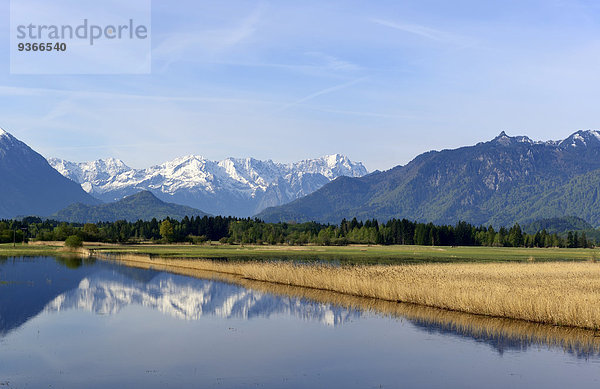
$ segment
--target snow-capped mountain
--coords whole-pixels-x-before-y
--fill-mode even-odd
[[[228,158],[221,161],[212,161],[196,155],[187,156],[145,169],[134,169],[129,167],[122,161],[115,159],[100,160],[91,162],[75,163],[55,158],[49,159],[49,163],[64,176],[78,182],[86,192],[99,199],[106,201],[114,201],[142,190],[149,190],[162,200],[202,209],[213,214],[232,215],[244,217],[253,215],[268,207],[280,205],[312,193],[330,181],[341,176],[360,177],[367,174],[366,168],[359,162],[353,162],[343,155],[335,154],[320,158],[285,164],[248,158],[244,159]]]
[[[600,145],[600,131],[596,130],[581,130],[576,132],[564,140],[559,142],[558,143],[559,147],[566,147],[589,146],[596,146]]]
[[[93,190],[92,182],[98,182],[110,180],[110,178],[131,170],[133,170],[120,160],[112,158],[107,159],[80,163],[75,163],[63,160],[55,159],[49,159],[50,164],[64,176],[78,183],[81,183],[84,190],[89,193]]]
[[[199,320],[204,316],[214,316],[222,318],[234,318],[247,320],[258,317],[269,317],[273,315],[293,316],[307,321],[316,321],[328,326],[336,326],[361,316],[360,312],[329,304],[315,302],[295,297],[280,296],[244,288],[240,286],[212,280],[190,278],[161,272],[147,281],[137,281],[112,271],[101,271],[83,278],[77,288],[60,294],[46,305],[46,311],[53,312],[73,309],[84,310],[100,314],[116,314],[126,307],[132,305],[140,305],[185,320]]]

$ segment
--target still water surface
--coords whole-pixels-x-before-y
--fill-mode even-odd
[[[314,299],[208,279],[200,279],[153,270],[128,268],[111,262],[38,258],[0,258],[0,388],[104,388],[108,387],[149,388],[481,388],[600,388],[600,341],[591,333],[542,327],[528,324],[491,321],[466,315],[446,317],[442,311],[400,307],[396,303],[380,309],[362,309],[361,305],[327,301],[327,297]]]

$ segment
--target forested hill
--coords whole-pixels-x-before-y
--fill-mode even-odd
[[[545,230],[549,233],[565,233],[569,231],[588,231],[593,229],[593,226],[582,218],[570,216],[559,218],[547,218],[534,221],[524,226],[523,230],[528,233],[535,233],[539,231]]]
[[[335,222],[343,218],[388,220],[392,218],[403,218],[443,224],[453,224],[460,219],[478,225],[509,226],[516,222],[524,224],[533,220],[571,215],[585,219],[595,226],[600,225],[600,131],[578,131],[562,141],[537,142],[524,136],[510,137],[503,132],[493,140],[453,150],[433,151],[422,154],[406,165],[359,178],[341,177],[308,196],[279,207],[269,208],[256,216],[267,221],[304,221]]]
[[[69,222],[80,223],[113,222],[118,220],[135,221],[140,220],[163,219],[167,217],[174,219],[182,219],[186,216],[191,217],[208,215],[204,212],[190,207],[164,202],[155,197],[151,192],[145,191],[140,192],[113,203],[91,206],[79,203],[70,206],[52,215],[53,219]]]

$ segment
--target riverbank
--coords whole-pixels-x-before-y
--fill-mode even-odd
[[[600,264],[593,262],[456,263],[353,266],[333,266],[318,264],[297,264],[293,262],[243,261],[215,261],[203,259],[174,259],[128,254],[110,255],[98,253],[103,258],[117,260],[125,264],[136,266],[160,267],[167,270],[208,271],[237,276],[245,279],[340,293],[345,295],[414,304],[447,310],[494,317],[508,318],[553,325],[575,327],[598,330],[600,325]]]

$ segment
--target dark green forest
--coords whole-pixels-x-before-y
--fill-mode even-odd
[[[27,240],[52,241],[63,241],[74,235],[85,241],[130,244],[144,242],[201,244],[208,241],[217,241],[230,244],[309,245],[338,245],[361,244],[403,245],[470,246],[523,247],[562,247],[583,248],[592,247],[597,243],[587,238],[586,232],[550,233],[543,229],[534,233],[525,233],[517,223],[508,229],[503,227],[496,230],[491,226],[475,226],[465,222],[459,222],[455,225],[439,225],[394,219],[381,224],[376,220],[361,221],[344,219],[339,225],[324,224],[309,222],[297,224],[289,223],[266,223],[258,219],[213,216],[184,217],[181,221],[170,219],[131,222],[123,221],[81,224],[60,222],[31,217],[20,220],[0,220],[0,243],[21,242]]]

